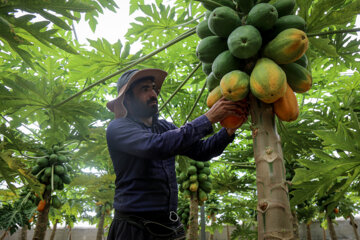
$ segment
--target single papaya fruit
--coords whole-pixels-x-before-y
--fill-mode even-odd
[[[202,39],[209,36],[213,36],[214,35],[210,30],[208,26],[208,22],[209,21],[205,20],[201,22],[197,25],[196,30],[196,32],[199,37],[200,38]]]
[[[295,63],[299,64],[300,65],[305,68],[307,68],[308,64],[308,60],[306,54],[304,54],[301,58],[294,62]]]
[[[221,79],[224,75],[234,70],[239,69],[245,64],[243,61],[238,58],[234,57],[229,50],[228,50],[219,54],[215,59],[212,65],[212,71],[214,75],[217,79]]]
[[[296,63],[289,63],[291,64],[281,65],[281,67],[285,73],[286,74],[287,82],[294,92],[301,93],[307,92],[311,87],[312,85],[312,76],[310,72],[307,69],[300,65]]]
[[[241,20],[236,11],[229,7],[225,6],[221,7],[219,7],[214,9],[210,15],[209,19],[208,20],[208,27],[213,34],[222,37],[228,37],[233,30],[239,26],[241,26]]]
[[[254,27],[250,25],[245,25],[237,28],[229,35],[227,42],[227,44],[231,53],[236,57],[242,59],[246,59],[256,55],[260,48],[262,44],[262,40],[260,32]]]
[[[297,99],[295,94],[289,85],[287,85],[287,89],[285,95],[273,103],[273,109],[276,115],[280,120],[289,122],[294,121],[296,120],[299,114],[299,109]]]
[[[286,15],[290,15],[293,11],[296,3],[295,0],[277,0],[273,5],[277,10],[279,18]]]
[[[208,36],[200,41],[196,49],[196,54],[199,60],[206,63],[212,63],[218,55],[229,48],[227,46],[226,40],[220,37],[216,36]]]
[[[275,36],[281,32],[287,29],[292,28],[298,29],[304,31],[305,31],[306,25],[306,24],[305,20],[301,17],[297,15],[287,15],[282,17],[281,17],[276,21],[272,31],[274,35]]]
[[[278,13],[276,8],[272,5],[268,3],[259,3],[252,8],[248,14],[248,16],[246,22],[247,25],[251,25],[262,31],[271,29],[274,25],[278,18]]]
[[[238,7],[241,12],[246,14],[253,8],[254,4],[254,0],[235,0],[236,3]]]
[[[208,10],[213,11],[215,8],[223,6],[227,6],[233,9],[237,8],[236,7],[232,0],[213,0],[213,1],[209,3],[205,2],[202,2],[202,5]]]
[[[268,58],[270,58],[279,64],[286,64],[291,63],[301,58],[308,48],[308,39],[305,32],[295,28],[291,28],[285,30],[280,33],[271,41],[265,46],[264,53],[263,55]]]
[[[228,100],[235,101],[239,101],[243,99],[248,95],[249,89],[250,78],[249,77],[246,73],[239,70],[234,70],[224,75],[220,82],[220,87],[222,95]]]
[[[211,74],[210,73],[212,72],[212,63],[202,63],[202,69],[203,71],[207,76]]]
[[[257,62],[251,74],[250,79],[250,89],[253,95],[262,101],[266,103],[272,103],[276,101],[285,94],[287,85],[286,82],[286,76],[284,71],[275,62],[270,59],[266,58],[260,58]]]
[[[206,86],[209,92],[210,92],[218,86],[219,86],[220,82],[221,79],[216,78],[213,72],[212,72],[207,76],[206,81]]]
[[[225,128],[237,128],[241,126],[247,120],[247,116],[241,115],[242,116],[232,115],[230,116],[229,116],[220,121],[220,125]]]

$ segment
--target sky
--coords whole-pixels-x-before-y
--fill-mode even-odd
[[[113,44],[119,40],[119,38],[122,43],[126,42],[124,36],[130,27],[130,22],[134,21],[135,17],[139,16],[139,12],[136,12],[129,17],[129,0],[115,0],[115,1],[119,8],[115,10],[118,11],[115,13],[109,10],[105,10],[103,14],[98,16],[98,24],[95,33],[93,32],[88,24],[85,20],[81,20],[78,24],[74,24],[74,26],[78,39],[81,44],[87,44],[87,39],[97,40],[99,38],[104,38]],[[131,47],[130,53],[135,53],[141,48],[141,44],[134,43]],[[147,3],[147,1],[144,2]]]

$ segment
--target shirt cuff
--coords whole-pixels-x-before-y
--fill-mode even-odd
[[[235,133],[230,136],[228,134],[226,129],[224,128],[222,128],[219,132],[219,134],[224,141],[228,141],[226,142],[231,143],[234,139],[236,136],[236,134]]]
[[[200,138],[204,137],[212,133],[213,132],[213,128],[211,123],[205,115],[202,115],[191,122],[191,123],[194,127],[198,133],[201,137]]]

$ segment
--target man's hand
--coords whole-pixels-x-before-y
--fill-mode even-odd
[[[227,117],[232,115],[234,116],[238,116],[240,117],[245,115],[247,118],[248,112],[248,106],[247,101],[246,99],[236,102],[231,101],[227,100],[223,97],[215,103],[205,115],[209,120],[212,123],[220,122],[222,120]]]

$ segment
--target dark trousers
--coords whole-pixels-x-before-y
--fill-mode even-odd
[[[108,236],[107,240],[178,240],[185,239],[185,233],[184,229],[179,220],[174,222],[169,220],[167,216],[160,213],[140,214],[140,216],[132,214],[115,212],[115,217],[110,227]]]

